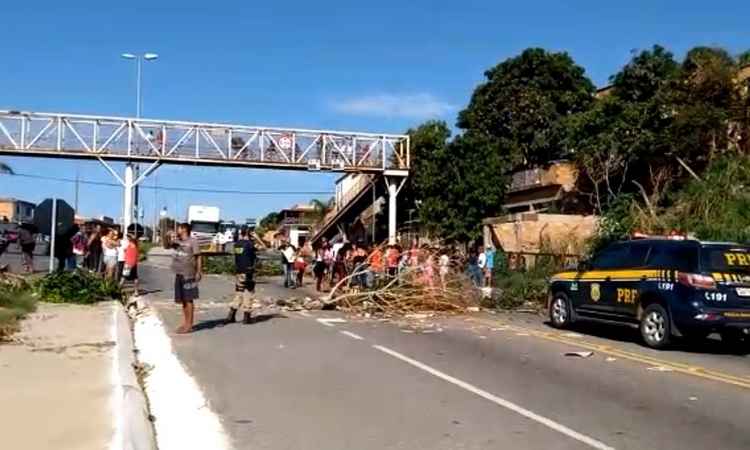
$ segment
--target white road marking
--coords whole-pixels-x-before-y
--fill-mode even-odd
[[[516,413],[587,445],[600,450],[614,450],[614,448],[604,443],[586,435],[582,434],[548,418],[535,413],[507,400],[501,398],[468,383],[439,371],[427,365],[408,357],[388,348],[378,345],[373,345],[374,348],[433,375],[437,377],[462,388],[481,397]]]
[[[340,333],[347,336],[357,340],[364,340],[364,338],[356,334],[345,330],[342,330],[338,332]]]
[[[164,325],[155,313],[150,312],[138,317],[134,329],[135,345],[139,349],[138,360],[146,366],[151,368],[144,382],[152,413],[156,419],[154,423],[158,447],[163,450],[182,449],[208,449],[223,450],[231,448],[230,442],[218,416],[213,412],[199,385],[183,366],[173,351],[170,339],[164,329]],[[195,337],[188,335],[180,339],[190,339]]]
[[[322,324],[326,326],[333,327],[335,323],[346,323],[346,320],[341,318],[318,318],[317,321]]]

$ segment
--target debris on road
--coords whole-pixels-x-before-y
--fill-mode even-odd
[[[369,313],[373,316],[392,318],[402,317],[410,319],[423,320],[431,317],[437,313],[447,314],[452,313],[479,312],[480,293],[464,273],[449,273],[442,281],[435,271],[427,271],[420,265],[403,269],[396,276],[383,280],[374,287],[365,289],[353,285],[352,282],[368,271],[356,271],[338,282],[329,295],[320,299],[325,306],[332,305],[343,311],[358,313]]]
[[[574,351],[572,352],[568,352],[564,353],[564,356],[574,357],[587,358],[593,356],[594,352],[590,351]]]

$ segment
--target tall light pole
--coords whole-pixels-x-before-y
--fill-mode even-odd
[[[130,53],[122,53],[121,57],[128,60],[132,60],[136,61],[136,118],[140,118],[142,111],[142,61],[152,61],[157,59],[159,55],[155,53],[145,53],[142,55],[137,55]]]
[[[137,221],[138,212],[139,195],[137,186],[133,187],[132,184],[133,180],[137,179],[138,173],[138,166],[128,163],[126,166],[125,178],[124,209],[123,218],[124,216],[124,232],[126,232],[132,222],[135,208],[135,216]],[[128,60],[134,60],[136,63],[136,118],[140,118],[142,110],[142,62],[156,60],[159,56],[155,53],[145,53],[142,55],[138,55],[131,53],[122,53],[121,57]]]

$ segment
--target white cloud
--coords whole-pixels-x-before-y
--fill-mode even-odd
[[[428,93],[418,93],[416,94],[386,94],[368,95],[332,101],[331,105],[333,109],[339,112],[353,115],[420,119],[440,117],[455,110],[454,106]]]

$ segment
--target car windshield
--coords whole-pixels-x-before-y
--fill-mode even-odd
[[[192,226],[192,231],[198,233],[216,233],[218,229],[218,224],[211,222],[194,222],[190,225]]]
[[[750,247],[744,246],[718,245],[706,246],[701,249],[701,263],[703,270],[711,272],[722,272],[746,274],[750,275]]]

